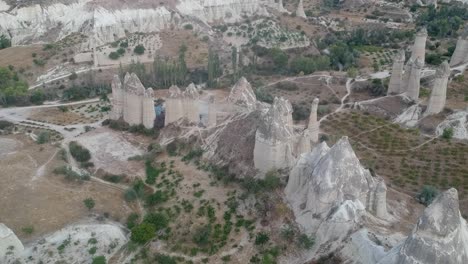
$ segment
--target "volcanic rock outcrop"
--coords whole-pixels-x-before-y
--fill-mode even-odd
[[[422,28],[419,32],[416,33],[416,36],[414,44],[412,48],[411,60],[412,59],[413,60],[420,59],[424,64],[425,58],[425,51],[427,36],[428,36],[426,28]]]
[[[450,62],[450,66],[456,66],[461,64],[468,63],[468,25],[464,30],[464,31],[458,39],[454,53],[452,55]]]
[[[435,78],[431,94],[429,100],[425,115],[438,114],[444,109],[446,100],[446,96],[448,81],[451,72],[450,67],[447,61],[444,61],[439,67],[436,71]]]
[[[114,76],[112,84],[112,93],[113,97],[112,102],[112,110],[110,116],[111,119],[118,119],[123,118],[123,120],[131,125],[138,125],[142,124],[147,128],[153,128],[154,120],[156,116],[154,107],[153,92],[152,88],[145,89],[144,87],[135,73],[126,73],[123,84],[120,82],[120,78],[116,75]]]
[[[303,4],[303,0],[299,0],[298,6],[296,12],[296,16],[304,18],[308,18],[307,17],[304,11]]]
[[[156,32],[168,28],[172,25],[178,26],[182,24],[183,17],[193,17],[206,23],[218,20],[233,22],[240,20],[243,16],[262,15],[268,16],[268,13],[260,0],[213,0],[209,1],[199,0],[183,0],[174,7],[160,6],[151,1],[140,1],[134,6],[128,2],[122,5],[111,1],[98,2],[91,0],[65,1],[60,0],[49,4],[33,4],[23,3],[16,8],[0,13],[0,32],[11,36],[13,45],[42,42],[46,39],[52,42],[62,39],[73,33],[81,33],[87,36],[92,36],[92,40],[87,42],[91,46],[99,46],[125,37],[129,33],[141,32],[145,33]],[[116,9],[116,4],[121,8]]]
[[[319,233],[325,231],[318,228],[325,222],[334,223],[340,223],[340,227],[331,233],[323,234],[321,239],[326,240],[333,237],[340,237],[348,231],[356,227],[366,210],[380,218],[387,217],[386,206],[386,188],[383,180],[373,178],[369,171],[362,167],[350,144],[347,137],[342,137],[331,149],[324,142],[316,146],[310,153],[302,154],[291,171],[288,183],[285,190],[286,198],[293,210],[297,221],[307,233],[311,234],[319,230]]]
[[[257,100],[254,92],[252,88],[250,83],[247,81],[245,77],[241,77],[232,88],[229,95],[227,99],[227,101],[231,103],[242,107],[245,108],[250,111],[254,110],[256,108],[256,104]]]
[[[466,221],[461,216],[459,209],[459,203],[457,189],[451,188],[441,194],[425,209],[416,226],[406,240],[399,246],[393,249],[379,264],[416,263],[434,264],[438,263],[451,264],[457,264],[468,263],[468,231]]]
[[[292,140],[294,132],[292,126],[292,107],[289,101],[283,98],[275,97],[273,103],[260,121],[259,127],[256,132],[254,152],[254,160],[255,168],[264,173],[274,168],[279,169],[291,166],[294,160],[293,153],[294,149]]]
[[[387,94],[389,95],[394,94],[399,94],[403,92],[401,89],[402,87],[402,76],[404,67],[405,57],[405,51],[400,49],[394,59],[392,70],[392,72],[388,86],[388,90]]]
[[[436,135],[440,137],[443,133],[445,129],[449,129],[449,128],[453,130],[453,137],[458,139],[467,140],[468,140],[468,108],[466,109],[461,111],[455,112],[456,113],[450,115],[442,122],[437,126],[436,131]]]
[[[198,124],[200,121],[198,100],[199,98],[199,93],[197,89],[192,82],[183,92],[176,86],[170,87],[169,92],[170,94],[165,103],[165,126],[180,119],[186,119],[189,123],[193,123]]]
[[[319,98],[315,98],[312,103],[311,107],[311,111],[310,113],[308,126],[307,128],[310,136],[310,140],[315,143],[318,142],[319,138],[319,123],[317,119],[317,113],[319,101]]]
[[[0,223],[0,261],[1,263],[5,263],[9,257],[17,255],[23,251],[24,247],[20,240],[17,237],[12,230],[2,223]]]
[[[405,72],[403,80],[404,81],[404,85],[403,85],[405,93],[408,97],[414,101],[416,101],[419,99],[420,85],[421,71],[424,65],[424,61],[422,59],[418,58],[414,61],[410,60],[405,68]]]

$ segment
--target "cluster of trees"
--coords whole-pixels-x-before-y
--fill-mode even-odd
[[[29,101],[28,98],[21,98],[27,96],[28,86],[26,82],[21,80],[18,75],[14,70],[12,66],[8,67],[0,67],[0,104],[5,105],[15,104],[19,101]]]
[[[80,162],[86,162],[90,160],[91,159],[91,155],[88,149],[87,149],[75,141],[71,141],[69,144],[69,147],[70,153],[74,159]]]
[[[11,40],[6,36],[3,34],[1,35],[0,36],[0,50],[3,49],[10,47],[11,47]]]
[[[435,8],[434,6],[430,6],[423,12],[418,16],[416,23],[419,26],[426,26],[430,36],[443,38],[446,37],[456,37],[457,33],[456,33],[468,19],[468,7],[460,5],[444,5],[439,9]]]
[[[207,80],[207,86],[211,88],[216,87],[218,83],[218,79],[222,74],[222,69],[221,69],[219,56],[210,49],[208,55],[208,60],[207,69],[208,73]]]

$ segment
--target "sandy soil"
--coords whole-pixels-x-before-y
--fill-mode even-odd
[[[90,213],[83,204],[84,199],[91,197],[96,201],[96,205],[92,212],[101,214],[105,212],[109,213],[111,219],[122,220],[132,211],[122,199],[122,192],[95,182],[73,183],[68,182],[60,175],[53,174],[53,169],[64,164],[57,153],[59,149],[54,146],[46,144],[38,145],[24,135],[1,137],[17,141],[23,147],[16,150],[17,152],[0,158],[0,198],[2,206],[0,206],[0,220],[12,229],[20,238],[24,242],[61,228],[70,223],[87,216]],[[28,226],[33,226],[35,232],[31,235],[24,234],[21,229]]]

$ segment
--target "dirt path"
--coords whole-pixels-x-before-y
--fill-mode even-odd
[[[346,89],[347,93],[341,98],[340,105],[336,110],[330,113],[323,116],[318,122],[320,123],[324,120],[325,120],[331,115],[341,111],[344,107],[345,105],[345,101],[349,96],[351,93],[352,78],[348,78],[346,82]],[[328,83],[327,84],[328,86]]]
[[[44,176],[45,172],[45,170],[47,166],[55,157],[58,152],[58,150],[57,149],[46,162],[37,169],[35,174],[31,180],[32,181],[34,181],[43,176]]]

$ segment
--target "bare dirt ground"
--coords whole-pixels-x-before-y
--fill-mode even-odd
[[[131,177],[144,175],[144,171],[143,167],[139,162],[133,161],[128,161],[128,158],[138,155],[141,155],[149,144],[148,138],[139,137],[128,133],[121,133],[105,127],[102,127],[80,136],[75,140],[92,152],[92,161],[95,165],[94,169],[96,170],[101,169],[109,173],[118,175],[125,174]]]
[[[53,169],[64,164],[58,154],[59,148],[48,144],[39,145],[24,135],[11,135],[2,138],[16,140],[21,148],[17,148],[16,152],[0,157],[0,198],[2,202],[0,209],[0,220],[12,229],[24,242],[38,237],[43,234],[57,230],[68,224],[85,217],[90,213],[83,204],[83,200],[90,197],[96,201],[96,205],[92,212],[102,214],[107,211],[111,219],[122,220],[132,211],[123,199],[122,192],[95,182],[72,183],[64,180],[63,176],[53,174]],[[35,231],[30,235],[25,234],[21,228],[32,226]]]
[[[183,44],[185,44],[187,48],[186,56],[186,60],[188,67],[194,68],[201,67],[205,67],[208,54],[208,44],[200,39],[200,36],[197,36],[192,30],[176,29],[171,30],[165,30],[160,32],[160,37],[162,41],[162,46],[159,51],[162,56],[173,58],[177,58],[180,46]]]

